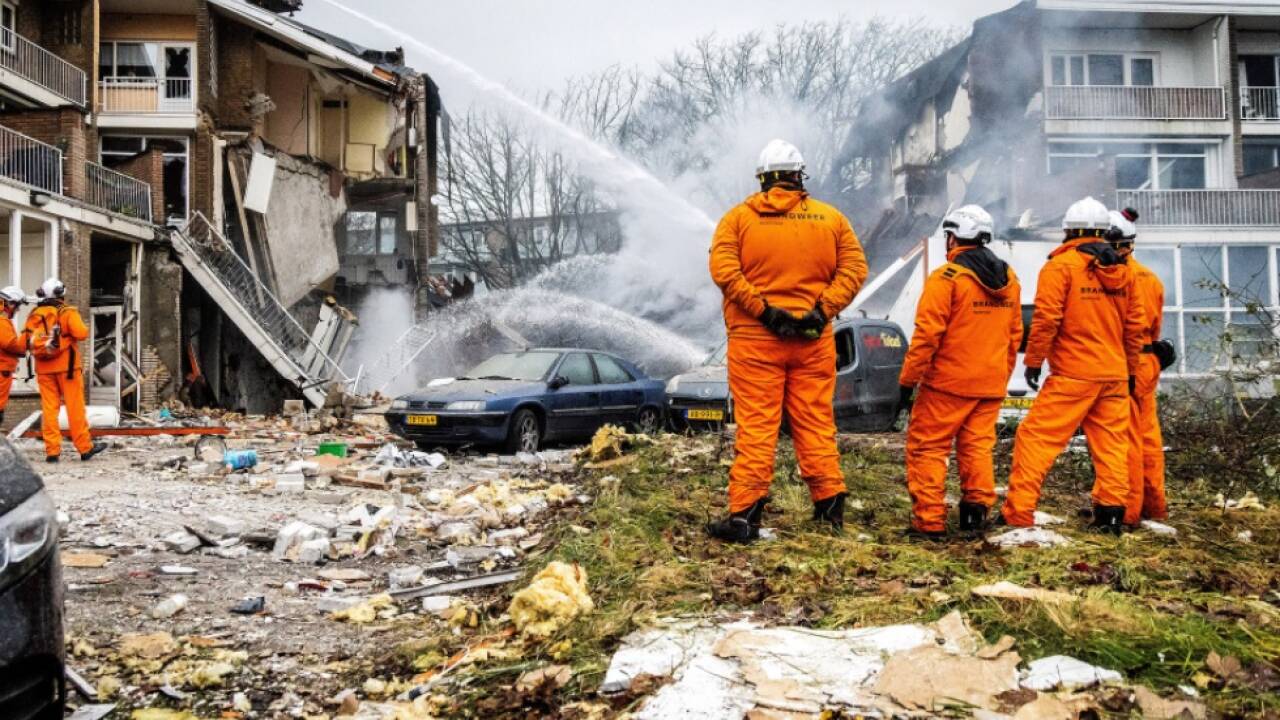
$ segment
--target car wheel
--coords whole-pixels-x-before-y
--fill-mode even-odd
[[[535,413],[528,409],[520,409],[513,417],[508,432],[505,448],[507,452],[513,454],[521,452],[537,453],[541,442],[541,429],[539,421]]]
[[[660,431],[662,419],[658,409],[650,406],[640,408],[635,425],[636,431],[643,434],[651,435],[656,434]]]

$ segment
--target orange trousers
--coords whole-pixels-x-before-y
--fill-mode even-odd
[[[0,416],[2,416],[7,406],[10,396],[14,379],[14,371],[10,370],[0,371]]]
[[[996,440],[996,428],[1002,399],[963,398],[921,385],[912,408],[906,442],[907,458],[906,463],[907,483],[913,506],[912,527],[925,532],[946,531],[945,483],[948,459],[954,442],[963,501],[990,507],[995,502],[993,459],[992,454]]]
[[[1027,416],[1018,428],[1007,495],[1002,514],[1008,524],[1014,526],[1031,526],[1044,478],[1078,427],[1083,427],[1094,466],[1095,480],[1092,496],[1095,506],[1126,506],[1128,498],[1129,401],[1127,381],[1101,382],[1077,380],[1053,374],[1046,381]]]
[[[773,337],[730,337],[728,347],[728,374],[737,431],[735,461],[730,472],[729,489],[730,512],[743,511],[768,494],[774,473],[776,441],[785,408],[800,471],[814,501],[830,498],[846,490],[835,439],[836,431],[832,404],[836,378],[836,356],[833,336],[829,333],[817,340],[784,340]]]
[[[1143,354],[1143,363],[1137,377],[1137,389],[1134,397],[1130,398],[1130,421],[1128,466],[1129,492],[1124,523],[1135,526],[1143,519],[1163,520],[1167,517],[1164,482],[1165,475],[1162,432],[1159,421],[1156,394],[1160,370],[1158,361],[1153,355]]]
[[[59,426],[58,418],[61,405],[66,405],[71,439],[76,449],[82,454],[93,448],[87,419],[82,373],[78,368],[70,379],[64,371],[37,375],[42,410],[41,427],[47,456],[58,456],[61,450],[62,436]]]

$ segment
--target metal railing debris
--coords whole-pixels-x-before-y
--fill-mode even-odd
[[[219,233],[202,213],[197,212],[182,230],[173,235],[174,245],[184,266],[218,305],[284,378],[294,383],[316,407],[323,406],[330,382],[350,385],[350,379],[329,355],[314,342],[311,335],[251,270],[227,239]]]

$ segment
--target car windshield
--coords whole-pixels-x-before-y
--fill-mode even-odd
[[[704,366],[721,366],[726,364],[727,344],[727,339],[710,353],[703,363]]]
[[[473,368],[459,379],[482,379],[536,381],[544,379],[559,356],[558,352],[533,352],[505,353],[493,356]]]

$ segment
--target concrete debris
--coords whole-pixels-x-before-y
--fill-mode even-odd
[[[1178,533],[1177,529],[1167,524],[1152,520],[1141,520],[1140,527],[1156,535],[1165,536],[1176,536]]]
[[[1035,588],[1027,588],[1008,581],[1000,581],[996,583],[979,586],[972,589],[972,594],[980,596],[1004,599],[1025,600],[1051,604],[1071,603],[1079,600],[1076,596],[1066,593]]]
[[[1094,666],[1079,660],[1066,656],[1051,656],[1031,662],[1022,674],[1021,681],[1022,687],[1039,691],[1049,691],[1057,689],[1072,690],[1085,688],[1100,684],[1120,682],[1123,678],[1118,672]]]
[[[206,519],[205,524],[205,528],[208,533],[216,537],[228,537],[241,535],[245,530],[244,522],[236,519],[220,515],[214,515]]]
[[[1261,511],[1267,508],[1252,491],[1247,491],[1240,499],[1227,499],[1221,492],[1217,495],[1214,506],[1215,507],[1230,511],[1247,510],[1254,510]]]
[[[1071,544],[1071,540],[1057,532],[1039,527],[1031,527],[1029,528],[1014,528],[998,535],[992,536],[987,539],[989,543],[998,547],[1012,548],[1017,547],[1050,547],[1063,546]]]
[[[321,529],[300,521],[293,521],[282,527],[278,533],[272,552],[273,557],[278,560],[289,559],[297,560],[302,545],[308,542],[328,537],[327,532]]]
[[[567,625],[581,614],[590,613],[595,607],[588,593],[586,572],[579,565],[553,561],[534,577],[530,585],[519,591],[513,596],[508,612],[518,632],[526,636],[545,639]]]
[[[155,619],[164,619],[172,617],[183,610],[188,605],[188,597],[182,594],[174,594],[157,604],[150,610],[149,615]]]
[[[389,584],[392,589],[401,589],[420,585],[425,573],[424,569],[420,566],[414,565],[405,567],[395,568],[389,574]]]
[[[183,529],[169,534],[163,538],[163,542],[173,551],[180,554],[188,554],[199,548],[202,544],[199,538]]]

